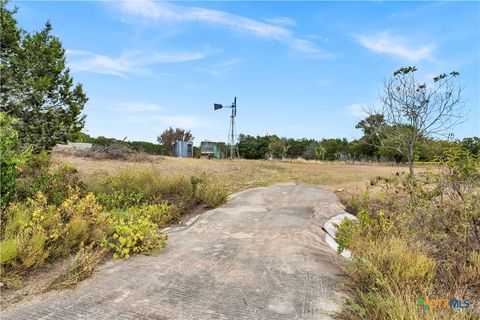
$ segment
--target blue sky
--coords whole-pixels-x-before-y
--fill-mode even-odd
[[[468,121],[454,129],[455,137],[480,136],[480,2],[197,2],[111,1],[48,2],[14,1],[19,10],[17,17],[20,26],[30,31],[41,29],[47,19],[53,24],[54,34],[62,40],[75,81],[83,84],[89,100],[83,112],[87,115],[86,130],[89,134],[154,142],[158,134],[170,126],[191,129],[197,145],[203,139],[225,141],[228,132],[229,110],[213,111],[213,103],[231,103],[235,95],[238,100],[237,132],[255,135],[272,134],[297,138],[316,138],[343,137],[352,139],[362,135],[354,126],[362,118],[361,105],[376,103],[384,79],[399,67],[414,65],[419,69],[418,76],[425,79],[432,75],[455,70],[461,73],[459,80],[464,89],[463,97],[469,110]]]

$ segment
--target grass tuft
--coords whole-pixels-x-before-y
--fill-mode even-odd
[[[82,245],[75,255],[74,255],[68,260],[63,272],[50,283],[49,289],[63,289],[75,286],[78,282],[91,276],[96,266],[104,257],[107,252],[107,249],[94,249],[92,245],[88,246],[84,246]]]

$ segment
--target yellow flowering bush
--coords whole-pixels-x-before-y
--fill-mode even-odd
[[[133,254],[143,253],[149,255],[155,250],[163,248],[167,241],[168,237],[167,235],[159,233],[158,229],[174,218],[170,210],[171,206],[164,204],[158,205],[145,205],[137,207],[132,207],[124,211],[113,212],[109,222],[114,229],[113,235],[103,242],[102,246],[112,249],[114,252],[114,258],[123,257],[127,259]]]

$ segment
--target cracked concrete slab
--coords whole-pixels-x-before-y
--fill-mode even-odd
[[[168,230],[170,241],[158,256],[137,256],[128,260],[110,261],[105,264],[89,279],[82,282],[74,289],[42,295],[31,301],[10,308],[0,314],[2,320],[19,319],[331,319],[330,314],[339,309],[339,295],[335,289],[343,275],[334,261],[339,257],[327,247],[322,226],[330,218],[343,211],[343,207],[332,193],[317,187],[299,184],[283,184],[252,189],[233,195],[225,206],[203,213],[189,227]]]

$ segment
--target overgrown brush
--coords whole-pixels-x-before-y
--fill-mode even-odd
[[[453,146],[446,150],[444,158],[438,160],[439,164],[437,169],[423,173],[414,179],[402,176],[386,179],[377,178],[372,182],[368,192],[349,201],[349,207],[357,213],[359,223],[344,222],[339,227],[337,238],[341,248],[349,247],[354,256],[346,269],[352,280],[348,285],[350,295],[345,308],[338,317],[345,319],[473,319],[480,309],[474,304],[466,310],[433,308],[428,311],[421,311],[415,303],[419,299],[467,299],[472,303],[480,301],[480,189],[480,160],[458,146]]]
[[[20,286],[22,277],[49,262],[64,258],[71,257],[64,273],[52,283],[52,288],[68,287],[91,274],[93,267],[109,249],[116,258],[128,258],[132,255],[142,253],[148,255],[162,248],[167,243],[167,236],[158,232],[166,225],[178,220],[183,213],[199,203],[212,208],[225,203],[227,192],[203,173],[189,178],[185,176],[164,176],[152,170],[125,170],[101,179],[89,192],[80,180],[75,168],[68,165],[60,165],[55,169],[50,168],[50,156],[44,152],[31,157],[21,169],[21,178],[16,185],[15,193],[11,197],[14,201],[2,211],[2,224],[0,230],[0,281],[10,288]]]
[[[204,204],[208,207],[213,208],[218,206],[224,203],[228,195],[226,189],[216,183],[203,172],[190,178],[184,175],[169,176],[153,169],[144,169],[134,170],[126,169],[102,178],[89,188],[95,192],[100,203],[106,208],[110,210],[117,209],[126,209],[132,206],[138,206],[144,204],[158,204],[166,202],[175,206],[179,211],[184,212],[198,204]]]
[[[24,165],[20,166],[21,174],[17,186],[13,200],[17,202],[21,202],[33,197],[40,191],[46,197],[49,204],[60,205],[68,196],[68,190],[71,188],[77,188],[83,192],[85,187],[81,180],[75,167],[69,164],[61,164],[55,169],[50,168],[50,154],[44,151],[38,154],[32,155]]]
[[[77,190],[71,188],[68,198],[59,206],[48,203],[47,197],[40,192],[33,198],[21,203],[13,203],[5,210],[6,220],[2,234],[1,247],[1,257],[2,265],[1,274],[2,278],[9,273],[24,274],[41,266],[46,262],[65,257],[74,252],[78,251],[79,247],[84,244],[94,244],[101,240],[109,234],[107,221],[108,213],[102,212],[93,195],[89,194],[85,197],[80,197]]]
[[[352,283],[349,289],[349,294],[355,298],[347,302],[343,315],[344,318],[353,319],[414,319],[416,314],[415,297],[424,296],[432,286],[435,269],[435,261],[419,251],[411,248],[400,238],[385,238],[374,241],[370,240],[366,241],[355,238],[351,249],[356,255],[349,264],[348,270]]]
[[[226,202],[228,197],[228,193],[226,189],[211,181],[207,180],[206,182],[199,184],[195,190],[194,196],[197,203],[203,203],[206,207],[210,208],[214,208],[220,206]]]

